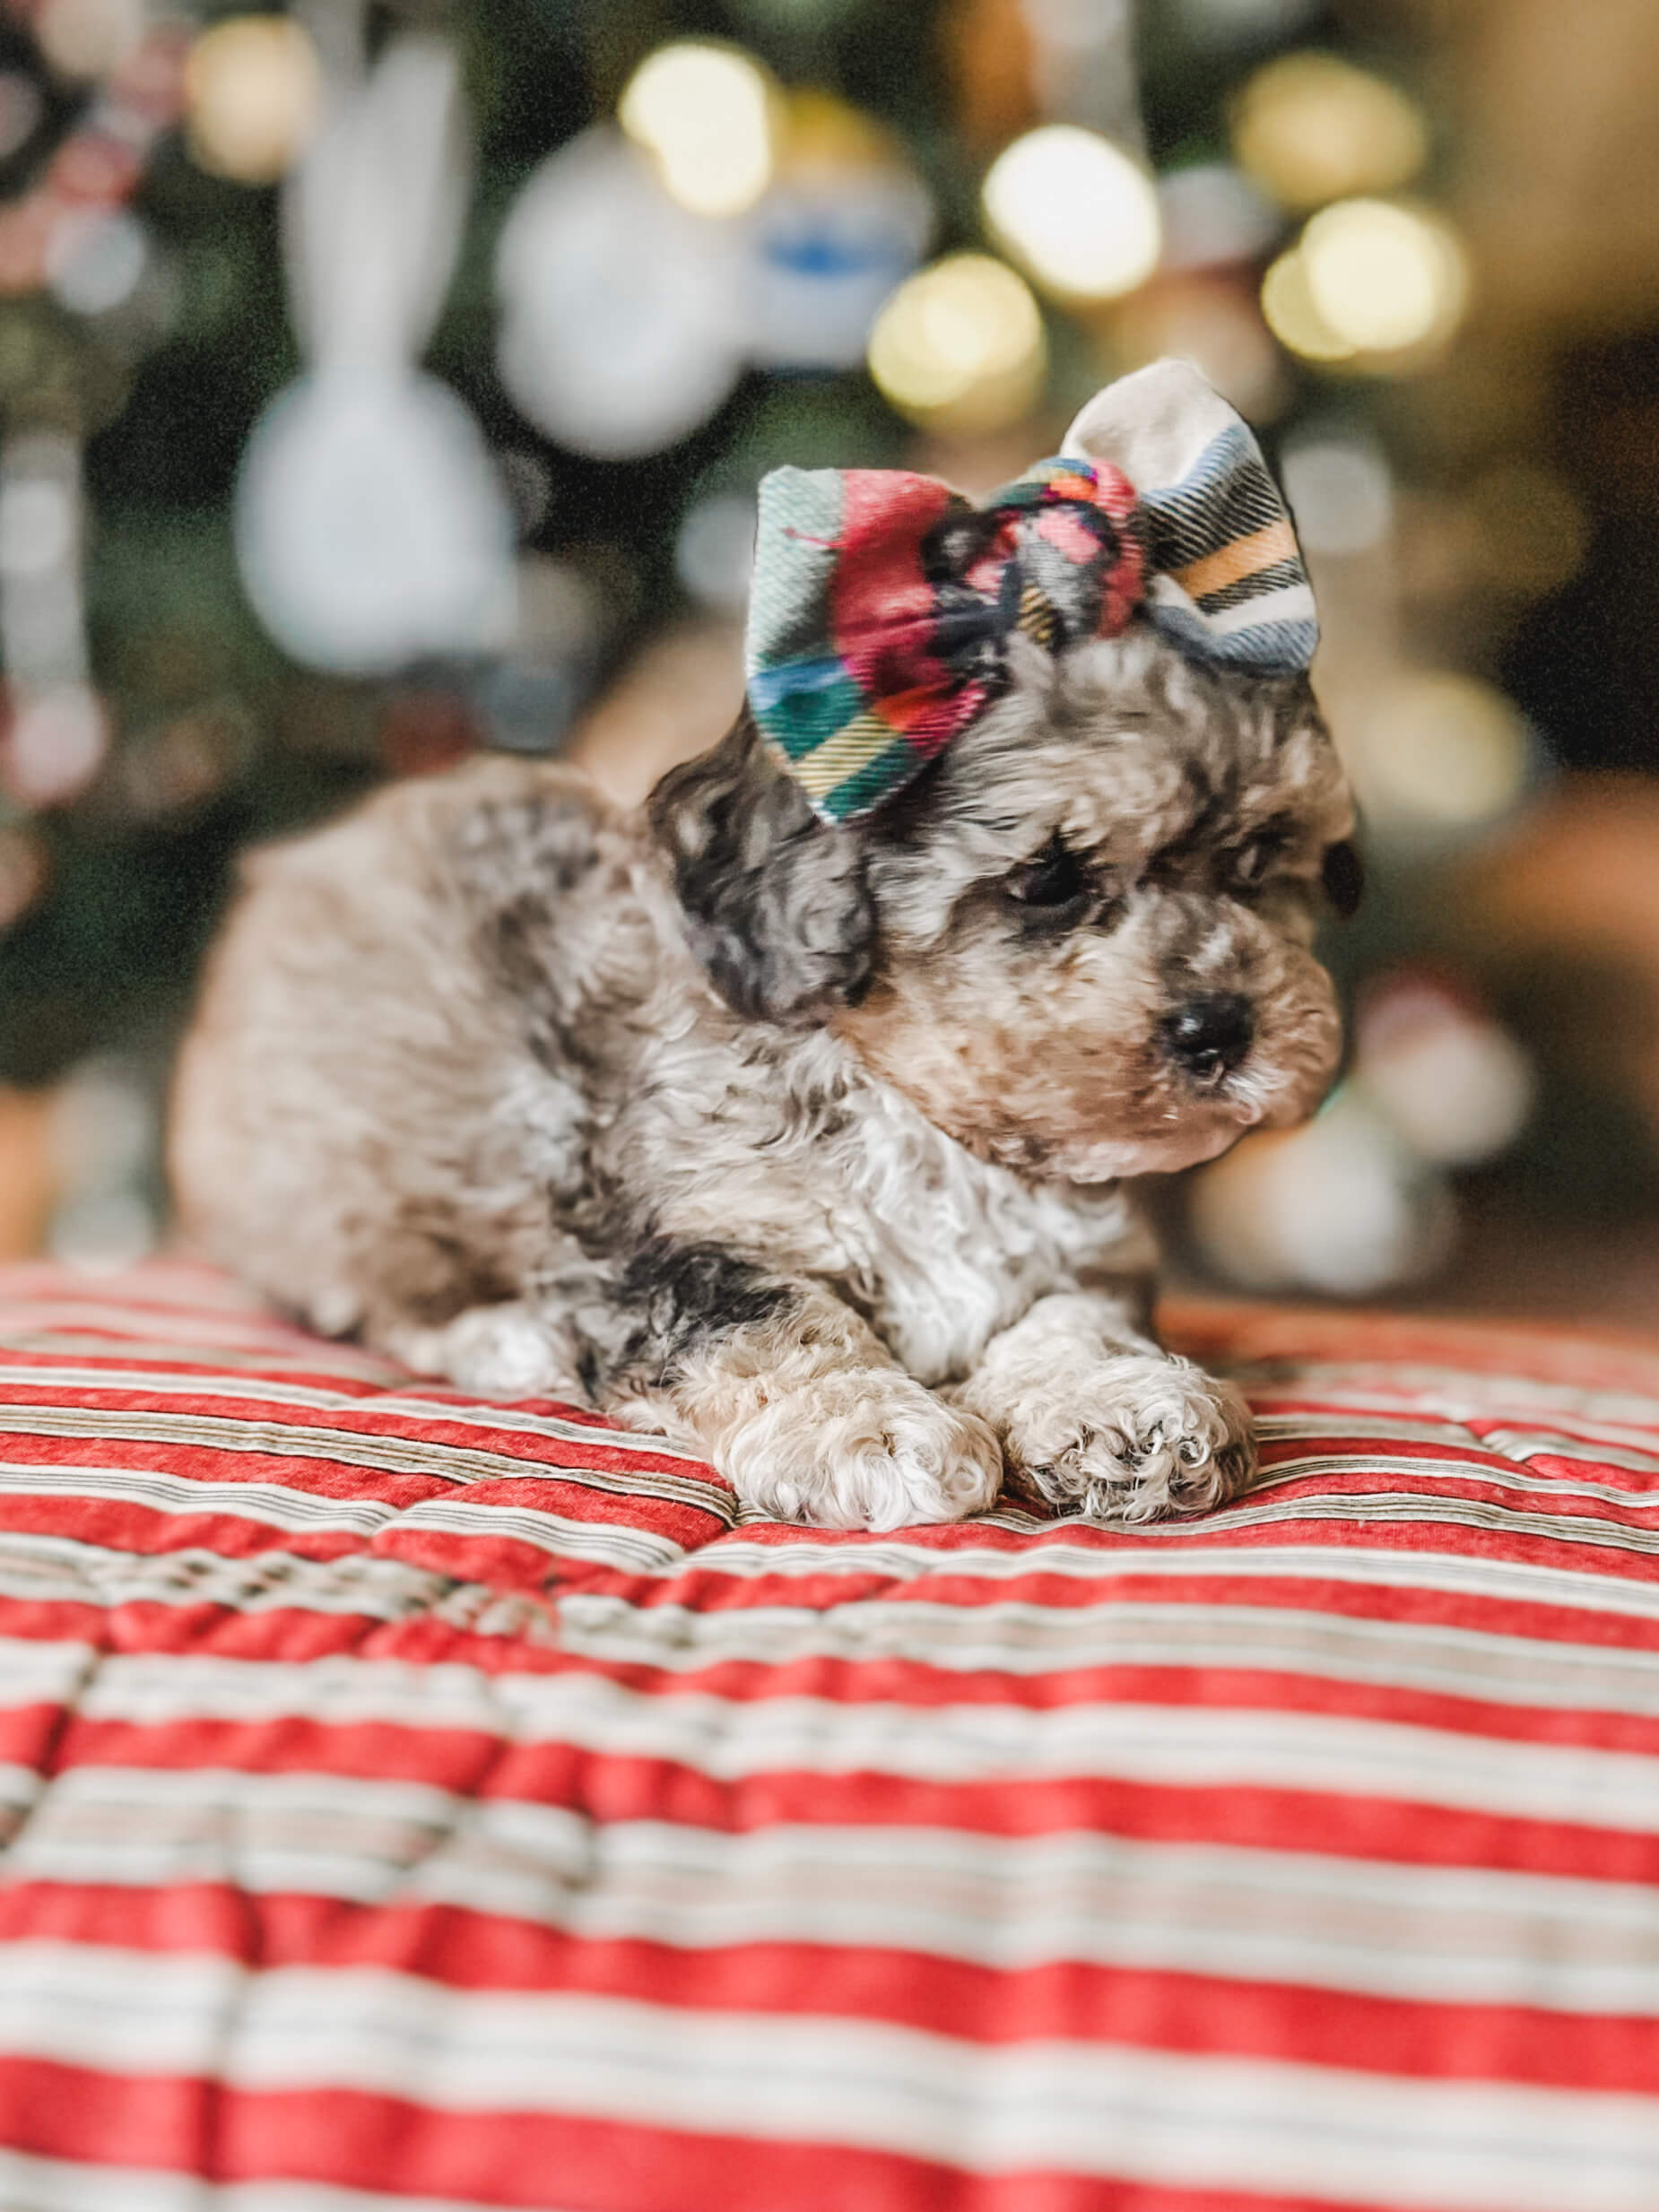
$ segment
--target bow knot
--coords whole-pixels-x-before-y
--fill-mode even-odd
[[[1044,461],[977,506],[935,479],[903,472],[778,469],[762,482],[746,653],[750,703],[767,742],[823,820],[840,822],[868,811],[916,775],[992,704],[1008,682],[1010,639],[1021,634],[1053,653],[1092,637],[1116,637],[1140,611],[1192,657],[1250,673],[1307,668],[1316,638],[1312,602],[1288,513],[1244,422],[1185,364],[1166,361],[1107,389],[1081,416],[1067,442],[1084,450]]]

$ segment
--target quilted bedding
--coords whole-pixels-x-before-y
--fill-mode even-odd
[[[967,1526],[864,1539],[740,1520],[725,1486],[686,1453],[552,1405],[484,1406],[273,1322],[207,1272],[164,1264],[113,1283],[13,1271],[0,1296],[0,2205],[38,2212],[1652,2212],[1659,2199],[1659,1354],[1538,1334],[1240,1309],[1177,1314],[1181,1340],[1238,1372],[1263,1417],[1266,1467],[1253,1494],[1202,1522],[1124,1533],[1003,1508]]]

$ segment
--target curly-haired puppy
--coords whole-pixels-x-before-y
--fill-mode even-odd
[[[1006,637],[996,696],[887,802],[845,822],[825,821],[747,709],[713,751],[665,776],[639,816],[616,811],[569,769],[496,758],[385,790],[343,822],[254,857],[178,1075],[171,1159],[187,1225],[204,1245],[326,1332],[357,1331],[415,1366],[488,1393],[572,1399],[695,1442],[751,1505],[777,1517],[873,1529],[956,1518],[990,1505],[1005,1472],[1053,1503],[1135,1521],[1219,1502],[1249,1472],[1248,1420],[1233,1391],[1158,1348],[1145,1323],[1148,1248],[1120,1179],[1212,1158],[1248,1128],[1304,1117],[1327,1088],[1339,1046],[1332,987],[1309,947],[1328,889],[1345,890],[1351,800],[1305,677],[1207,667],[1139,615],[1115,635],[1060,643]]]

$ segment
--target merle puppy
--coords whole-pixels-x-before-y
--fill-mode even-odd
[[[1121,1179],[1207,1159],[1248,1129],[1304,1117],[1325,1093],[1339,1051],[1333,992],[1309,946],[1323,906],[1351,890],[1351,799],[1304,673],[1313,624],[1293,538],[1246,432],[1189,369],[1165,363],[1101,395],[1055,462],[996,505],[1006,526],[952,554],[962,503],[935,485],[896,522],[894,490],[926,480],[782,473],[760,535],[749,705],[720,745],[664,778],[640,816],[616,811],[567,768],[497,759],[387,789],[334,827],[254,856],[178,1074],[171,1161],[186,1224],[204,1245],[326,1332],[358,1332],[413,1366],[489,1394],[564,1397],[696,1442],[750,1505],[777,1517],[873,1530],[959,1517],[989,1505],[1003,1479],[1088,1514],[1140,1521],[1221,1501],[1250,1471],[1248,1418],[1232,1390],[1158,1348],[1144,1320],[1150,1252]],[[942,649],[942,608],[986,612]]]

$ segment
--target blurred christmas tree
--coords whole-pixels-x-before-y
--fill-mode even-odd
[[[1105,377],[1169,351],[1190,355],[1258,426],[1283,464],[1326,610],[1323,681],[1378,835],[1385,896],[1345,956],[1358,973],[1421,946],[1414,872],[1514,803],[1533,768],[1525,726],[1478,669],[1435,666],[1448,629],[1427,625],[1394,553],[1412,447],[1428,451],[1412,377],[1455,345],[1468,284],[1457,233],[1431,204],[1439,149],[1407,55],[1374,50],[1342,12],[1299,0],[1156,0],[1135,13],[1125,0],[308,0],[282,16],[209,5],[184,17],[138,0],[13,0],[0,30],[0,638],[7,694],[0,754],[0,1080],[35,1084],[94,1060],[92,1134],[68,1147],[68,1248],[143,1240],[154,1205],[129,1187],[147,1155],[131,1098],[160,1071],[239,845],[317,816],[382,775],[436,768],[477,742],[554,750],[598,688],[669,620],[728,626],[742,608],[755,482],[775,464],[919,462],[973,489],[1017,473]],[[1498,443],[1474,511],[1429,516],[1471,571],[1493,540],[1546,520],[1568,548],[1574,516],[1559,485],[1506,459]]]

